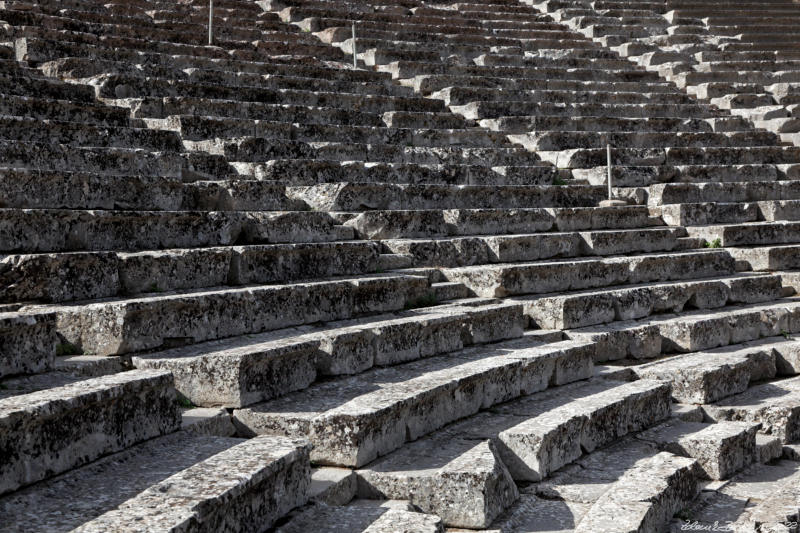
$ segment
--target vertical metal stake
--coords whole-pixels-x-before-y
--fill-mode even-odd
[[[608,195],[608,199],[611,200],[612,198],[612,168],[611,149],[610,144],[607,144],[607,177]]]
[[[208,44],[209,46],[213,44],[213,0],[209,0],[209,11],[208,34]]]
[[[354,70],[358,68],[357,66],[357,62],[356,39],[356,27],[355,22],[353,22],[352,27],[352,39],[353,61],[353,66]]]

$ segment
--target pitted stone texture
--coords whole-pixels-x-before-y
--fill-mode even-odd
[[[709,424],[686,422],[671,422],[639,434],[638,438],[653,443],[671,453],[696,459],[705,476],[713,480],[727,479],[757,459],[756,450],[756,433],[759,428],[759,424],[740,422],[721,422],[714,424]]]
[[[309,498],[313,499],[327,505],[335,506],[339,506],[347,504],[356,496],[357,488],[357,479],[354,471],[346,468],[325,467],[321,467],[312,470],[311,481],[308,492]]]
[[[100,355],[118,354],[155,348],[176,343],[185,344],[239,335],[256,333],[320,321],[339,320],[362,314],[397,310],[428,292],[428,279],[413,276],[375,275],[374,276],[295,284],[216,290],[206,290],[126,299],[110,300],[82,305],[73,304],[53,308],[46,306],[32,306],[31,311],[57,311],[58,330],[65,338],[85,351]]]
[[[304,504],[307,500],[306,493],[310,480],[309,446],[305,442],[273,437],[258,437],[229,448],[169,477],[141,492],[112,510],[75,529],[79,532],[131,531],[144,533],[155,530],[234,531],[248,532],[268,527],[294,507]]]
[[[459,438],[458,432],[445,431],[444,435],[418,441],[407,445],[389,456],[374,463],[367,468],[357,471],[359,497],[408,499],[424,512],[440,516],[446,526],[453,527],[478,528],[487,527],[497,515],[513,503],[518,497],[517,487],[499,456],[496,446],[490,441],[479,441]]]
[[[707,416],[714,420],[725,420],[761,423],[763,432],[782,439],[784,443],[796,442],[800,437],[800,378],[788,378],[754,386],[744,392],[728,398],[717,403],[704,406],[703,408]]]
[[[177,390],[197,405],[224,405],[230,407],[240,407],[305,388],[320,375],[355,374],[375,366],[387,366],[459,350],[467,345],[498,341],[521,336],[523,325],[522,309],[519,305],[502,303],[490,305],[433,307],[390,315],[385,315],[328,323],[323,326],[304,326],[260,334],[209,342],[133,357],[132,362],[138,368],[168,369],[173,373]]]
[[[397,505],[392,502],[388,503],[356,501],[350,505],[341,507],[332,507],[321,504],[314,505],[291,519],[289,523],[278,528],[275,533],[305,533],[311,531],[323,533],[444,533],[444,527],[441,519],[435,516],[412,511],[403,505]]]
[[[776,376],[776,352],[770,344],[757,341],[744,346],[735,345],[707,351],[680,355],[654,362],[633,367],[632,371],[641,378],[652,379],[663,379],[672,382],[672,397],[680,402],[700,404],[710,403],[746,390],[751,382],[772,378]],[[780,346],[780,338],[771,338],[772,342]]]
[[[0,377],[8,375],[40,372],[51,368],[54,362],[58,340],[56,332],[56,315],[52,312],[24,312],[8,312],[0,313]]]
[[[246,433],[306,436],[314,445],[312,459],[323,464],[346,466],[360,466],[399,447],[406,441],[424,435],[452,421],[475,413],[480,409],[529,393],[587,378],[591,375],[591,345],[567,341],[549,344],[521,339],[483,347],[469,348],[450,356],[442,356],[368,372],[351,378],[329,381],[279,399],[235,411],[236,422]]]
[[[45,531],[63,532],[70,531],[114,508],[169,476],[191,466],[244,441],[239,439],[203,436],[184,431],[180,431],[130,447],[125,450],[100,459],[90,464],[0,498],[0,515],[5,528],[12,532]]]
[[[158,371],[132,371],[80,381],[57,388],[0,399],[1,445],[5,458],[0,492],[4,493],[81,465],[108,453],[116,452],[136,443],[177,429],[180,424],[180,416],[170,373]]]

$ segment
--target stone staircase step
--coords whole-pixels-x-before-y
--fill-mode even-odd
[[[658,361],[634,366],[630,368],[639,378],[668,380],[672,382],[672,394],[675,401],[697,404],[707,404],[746,391],[749,385],[763,380],[772,379],[777,375],[793,375],[798,371],[797,344],[793,338],[770,337],[760,340],[699,352],[668,357]]]
[[[636,437],[652,443],[661,449],[682,456],[696,459],[703,476],[713,480],[726,480],[756,460],[756,433],[760,425],[744,422],[721,422],[712,424],[678,421],[667,423],[645,431]]]
[[[788,180],[723,183],[706,182],[702,183],[678,183],[656,184],[650,186],[648,192],[648,205],[655,206],[669,204],[686,204],[710,202],[722,202],[726,203],[743,202],[754,202],[772,200],[791,200],[800,198],[800,192],[796,192],[796,188],[800,187],[800,183],[793,179]]]
[[[516,509],[512,508],[510,516],[498,520],[499,524],[523,520],[528,524],[547,501],[560,500],[558,504],[576,512],[569,527],[581,532],[655,531],[667,524],[673,515],[692,501],[699,492],[696,460],[658,451],[653,445],[629,438],[586,456],[559,472],[550,480],[529,489]]]
[[[243,530],[273,523],[292,508],[305,503],[310,474],[307,444],[274,437],[261,437],[249,440],[201,435],[180,431],[129,448],[62,475],[0,498],[0,514],[8,531],[122,531],[139,531],[191,527],[213,530],[223,526]]]
[[[541,294],[555,291],[588,289],[615,285],[644,283],[650,281],[689,279],[734,273],[733,259],[724,252],[710,251],[706,252],[689,252],[665,254],[644,254],[638,256],[576,259],[568,262],[558,260],[535,263],[464,267],[444,269],[443,274],[448,280],[461,282],[480,296],[495,297],[525,294]]]
[[[172,372],[177,390],[195,405],[241,407],[306,388],[322,376],[356,374],[377,366],[388,366],[460,350],[465,346],[500,341],[521,336],[523,319],[520,306],[511,304],[491,304],[477,307],[423,308],[424,313],[403,313],[328,323],[324,326],[306,326],[191,345],[132,357],[132,363],[136,368],[160,369]]]
[[[312,460],[321,464],[357,467],[402,446],[405,442],[422,436],[460,418],[474,414],[480,409],[555,385],[559,385],[590,377],[590,345],[567,342],[546,344],[523,339],[479,348],[469,348],[455,354],[368,372],[355,377],[326,382],[277,400],[234,411],[236,421],[241,430],[253,434],[306,435],[314,445]]]
[[[2,277],[8,284],[0,293],[0,301],[13,302],[35,300],[49,302],[58,302],[201,288],[273,283],[373,273],[378,272],[380,251],[378,243],[362,242],[319,243],[235,246],[136,252],[77,252],[62,254],[6,255],[0,262],[6,267]],[[41,279],[37,272],[56,272],[69,273],[69,282]]]
[[[690,507],[691,521],[701,527],[713,526],[715,522],[719,524],[729,524],[741,531],[756,531],[760,528],[777,526],[779,532],[782,522],[791,522],[796,520],[796,493],[795,488],[798,478],[798,462],[790,460],[781,460],[767,465],[754,464],[720,487],[706,492],[703,497]],[[684,519],[676,519],[673,526],[679,528],[688,522]]]
[[[386,240],[381,243],[394,253],[413,256],[415,266],[432,266],[454,268],[476,264],[522,262],[559,257],[604,256],[638,252],[672,251],[676,246],[676,238],[682,236],[681,230],[673,231],[669,228],[655,228],[643,230],[616,230],[575,233],[546,233],[485,237],[465,237],[430,240]]]
[[[781,244],[787,244],[800,242],[800,222],[794,221],[772,221],[768,222],[752,222],[739,224],[702,226],[687,227],[690,236],[704,238],[708,243],[718,239],[722,246],[735,246]]]
[[[344,225],[353,227],[360,237],[373,239],[412,238],[465,235],[487,235],[520,234],[549,231],[603,230],[644,227],[656,223],[650,220],[647,208],[643,206],[626,206],[609,208],[593,207],[557,208],[487,209],[467,209],[408,211],[382,211],[376,210],[366,211],[347,221]]]
[[[353,238],[353,229],[338,225],[327,213],[300,211],[295,212],[189,211],[119,211],[35,210],[3,209],[0,213],[2,232],[7,237],[4,246],[6,252],[47,252],[93,250],[138,250],[230,245],[243,241],[253,243],[330,242]],[[27,237],[38,232],[39,240],[31,241]],[[49,226],[48,232],[41,231]]]
[[[711,311],[684,312],[680,315],[668,315],[636,321],[618,322],[610,326],[588,327],[568,331],[567,338],[592,340],[596,345],[596,362],[629,358],[638,359],[654,358],[661,354],[695,352],[743,342],[795,332],[794,315],[797,311],[797,301],[791,297],[773,302],[740,306],[731,306]]]
[[[797,255],[800,248],[798,245],[781,245],[777,246],[771,246],[740,248],[727,248],[726,250],[735,258],[737,262],[742,262],[746,264],[748,268],[758,271],[792,270],[800,268],[800,264],[797,259]]]
[[[715,421],[732,420],[761,423],[763,432],[772,436],[780,438],[785,443],[796,442],[800,430],[797,426],[797,398],[798,378],[786,378],[754,386],[741,393],[724,399],[716,403],[702,406],[706,416]]]
[[[594,206],[607,196],[606,188],[597,186],[569,185],[554,187],[534,185],[472,185],[364,183],[333,183],[302,187],[289,187],[287,191],[290,198],[301,200],[314,209],[322,211],[359,211],[366,208],[381,210],[457,209],[560,207],[587,207]]]
[[[86,353],[97,355],[121,354],[163,347],[177,346],[241,335],[252,334],[322,321],[342,320],[361,315],[395,311],[429,293],[428,279],[419,276],[397,275],[373,275],[307,283],[210,289],[104,300],[95,302],[25,306],[23,312],[56,313],[56,330],[64,340]]]
[[[442,533],[444,529],[440,517],[415,511],[408,503],[400,501],[375,502],[366,500],[355,500],[350,505],[340,506],[315,505],[297,514],[286,524],[276,529],[276,533],[300,533],[311,530],[322,533],[359,532],[380,533],[394,531],[403,531],[419,533]]]
[[[2,343],[0,343],[0,377],[19,374],[29,374],[48,370],[53,367],[58,341],[56,330],[56,315],[51,312],[31,312],[12,308],[0,311],[0,332],[2,332]]]
[[[599,380],[595,382],[573,384],[557,387],[509,402],[449,426],[433,435],[414,442],[358,471],[359,493],[364,496],[377,494],[392,498],[407,498],[427,512],[441,516],[447,526],[454,527],[485,528],[519,497],[512,479],[538,481],[579,457],[583,451],[589,453],[628,433],[648,427],[669,415],[668,387],[664,383],[641,381],[626,383]],[[468,467],[474,475],[466,478],[461,474]],[[454,494],[462,496],[457,505],[451,499]]]
[[[106,454],[116,452],[136,443],[179,429],[180,417],[170,374],[166,372],[138,370],[89,379],[47,390],[0,399],[0,419],[7,430],[3,433],[4,448],[10,451],[9,461],[3,465],[1,493],[6,493],[77,467]]]
[[[780,298],[782,294],[781,279],[779,275],[751,276],[747,275],[666,283],[654,283],[617,288],[574,292],[540,296],[510,298],[515,302],[523,304],[525,314],[535,326],[546,329],[570,329],[605,323],[643,318],[652,314],[668,312],[679,313],[685,308],[708,309],[740,303],[757,303],[770,301]]]

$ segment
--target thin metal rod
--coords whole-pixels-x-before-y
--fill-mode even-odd
[[[612,199],[612,168],[611,149],[610,144],[607,144],[607,176],[608,196],[608,200]]]
[[[352,24],[352,40],[353,62],[353,66],[354,70],[358,68],[357,63],[356,39],[356,26],[354,21]]]
[[[209,46],[213,44],[213,0],[209,0],[209,10],[208,33],[208,44]]]

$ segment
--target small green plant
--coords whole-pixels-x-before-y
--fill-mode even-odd
[[[717,238],[710,242],[706,240],[705,245],[704,243],[705,248],[723,248],[721,238]]]
[[[567,182],[559,177],[556,177],[553,181],[552,185],[557,186],[562,186],[567,185]]]
[[[428,307],[436,305],[438,301],[435,293],[431,292],[426,295],[407,301],[404,307],[407,311],[408,310],[419,308]]]
[[[790,334],[789,332],[785,330],[781,330],[780,334],[785,338],[788,339],[790,338]]]
[[[67,341],[63,341],[56,345],[56,355],[60,357],[66,356],[81,355],[83,354],[82,350],[74,344]]]
[[[150,293],[151,292],[164,292],[160,288],[157,283],[153,282],[148,288]]]
[[[181,408],[190,409],[196,407],[189,399],[184,396],[179,394],[177,398],[177,402],[178,404]]]

